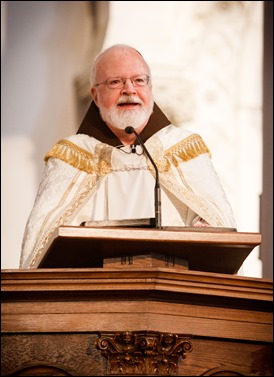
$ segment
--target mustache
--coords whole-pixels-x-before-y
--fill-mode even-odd
[[[118,99],[120,100],[117,101],[117,105],[127,103],[132,103],[143,104],[143,103],[138,97],[132,96],[124,96]]]

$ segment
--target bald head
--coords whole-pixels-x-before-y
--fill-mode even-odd
[[[108,48],[102,52],[98,55],[95,61],[92,69],[91,80],[91,86],[93,86],[97,83],[100,82],[103,77],[107,77],[120,76],[118,69],[114,75],[113,72],[113,68],[120,69],[120,73],[125,68],[123,63],[131,59],[136,66],[139,73],[147,74],[151,77],[150,69],[148,65],[139,51],[132,47],[127,45],[121,44],[117,44]]]

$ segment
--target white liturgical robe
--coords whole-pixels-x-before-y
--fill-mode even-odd
[[[23,241],[20,268],[32,268],[41,252],[55,229],[62,225],[73,225],[78,226],[85,221],[137,219],[155,217],[154,193],[155,183],[155,169],[139,144],[134,151],[131,146],[112,146],[86,134],[77,134],[61,140],[45,156],[46,164],[35,202],[27,223]],[[162,226],[192,226],[195,217],[199,216],[213,227],[235,227],[235,220],[224,190],[212,163],[210,153],[201,136],[176,126],[169,124],[148,138],[144,144],[158,167],[161,190]]]

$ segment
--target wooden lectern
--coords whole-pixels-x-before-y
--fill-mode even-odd
[[[56,229],[48,244],[37,259],[34,267],[41,268],[74,268],[123,266],[123,261],[128,260],[128,265],[135,267],[138,259],[140,266],[148,261],[155,262],[159,266],[165,267],[166,263],[173,267],[183,266],[191,270],[235,274],[254,247],[260,244],[261,236],[257,233],[242,233],[223,228],[167,227],[160,229],[150,229],[106,227],[81,227],[63,226]]]
[[[273,282],[267,279],[243,277],[236,274],[249,253],[262,241],[259,233],[242,233],[227,229],[168,228],[158,229],[62,226],[57,229],[35,263],[34,270],[2,270],[2,351],[1,376],[51,376],[162,375],[197,376],[273,376],[272,358],[273,330],[272,308],[273,292]]]

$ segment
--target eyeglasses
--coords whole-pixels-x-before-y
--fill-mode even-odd
[[[136,87],[143,87],[147,85],[149,81],[150,77],[148,75],[142,74],[144,75],[136,75],[129,78],[117,77],[109,79],[101,83],[95,84],[94,87],[104,84],[110,89],[119,89],[124,87],[127,79],[129,79],[135,88]]]

